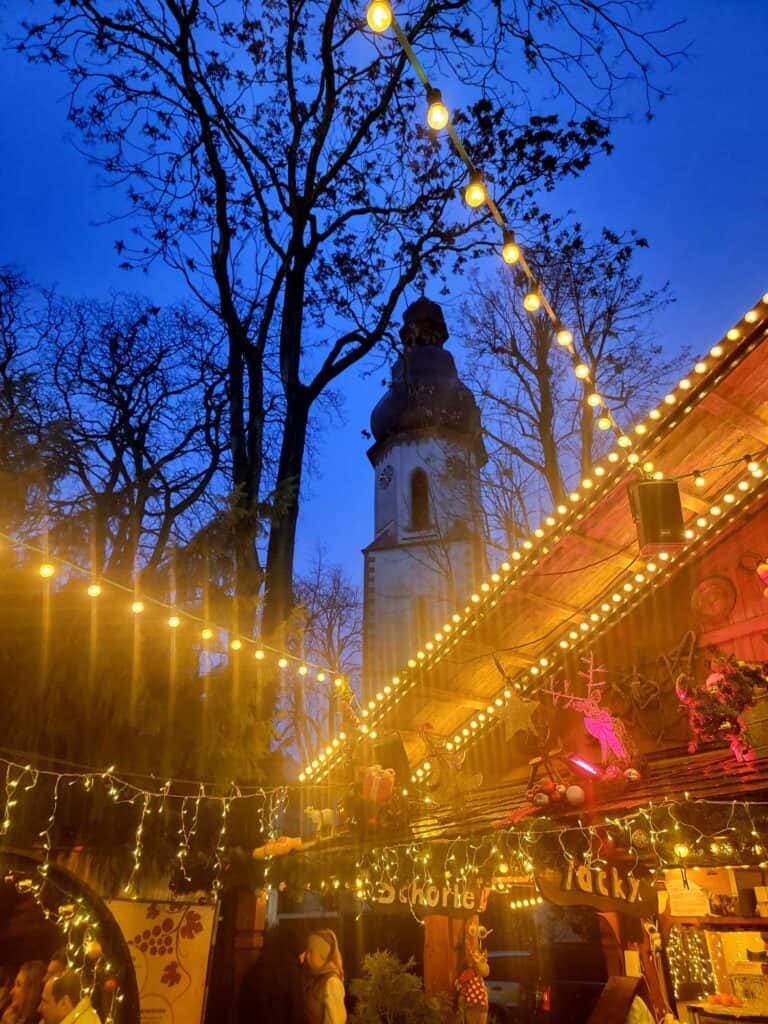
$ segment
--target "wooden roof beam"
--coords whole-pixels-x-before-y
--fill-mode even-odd
[[[582,610],[579,606],[567,604],[556,599],[545,596],[523,586],[518,586],[514,592],[514,596],[529,600],[543,607],[561,612],[569,616],[577,613]]]
[[[443,688],[429,686],[417,688],[418,697],[427,700],[431,700],[477,711],[485,711],[491,698],[481,699],[474,698]]]
[[[588,534],[574,530],[571,535],[588,544],[600,555],[605,557],[606,559],[611,557],[620,558],[625,565],[629,565],[635,559],[636,554],[628,549],[620,549]]]
[[[709,513],[710,503],[687,490],[679,489],[682,506],[698,515],[705,515]]]
[[[748,412],[731,400],[714,391],[712,391],[703,398],[701,403],[707,410],[720,417],[727,419],[730,423],[739,427],[752,436],[764,446],[768,447],[768,425],[758,417]]]

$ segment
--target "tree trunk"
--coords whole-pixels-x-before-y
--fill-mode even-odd
[[[267,642],[279,647],[283,646],[286,622],[293,608],[293,570],[300,490],[308,424],[309,402],[305,389],[300,387],[288,396],[283,435],[271,520],[265,572],[265,591],[262,621],[262,633]],[[265,687],[262,695],[264,711],[270,714],[276,694],[276,681]]]

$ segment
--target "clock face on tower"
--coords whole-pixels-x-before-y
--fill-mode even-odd
[[[386,489],[390,484],[394,475],[393,467],[390,465],[385,465],[380,472],[378,476],[378,481],[379,485],[382,489]]]

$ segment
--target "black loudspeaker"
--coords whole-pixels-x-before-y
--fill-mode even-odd
[[[685,540],[682,509],[678,485],[674,480],[643,480],[630,483],[628,490],[632,515],[637,527],[638,537],[641,554],[648,555],[682,546]]]
[[[385,769],[394,769],[397,778],[401,783],[410,776],[410,768],[407,755],[401,737],[397,732],[379,741],[374,744],[372,751],[372,763],[378,764]]]

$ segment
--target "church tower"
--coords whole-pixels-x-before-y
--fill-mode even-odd
[[[375,473],[374,539],[364,551],[365,567],[364,632],[364,686],[367,693],[381,688],[465,601],[485,572],[486,562],[480,492],[480,470],[487,458],[483,444],[479,411],[471,391],[460,381],[452,355],[443,347],[449,335],[440,305],[423,297],[407,308],[401,330],[402,352],[392,368],[391,383],[371,415],[371,430],[375,442],[367,453]]]

